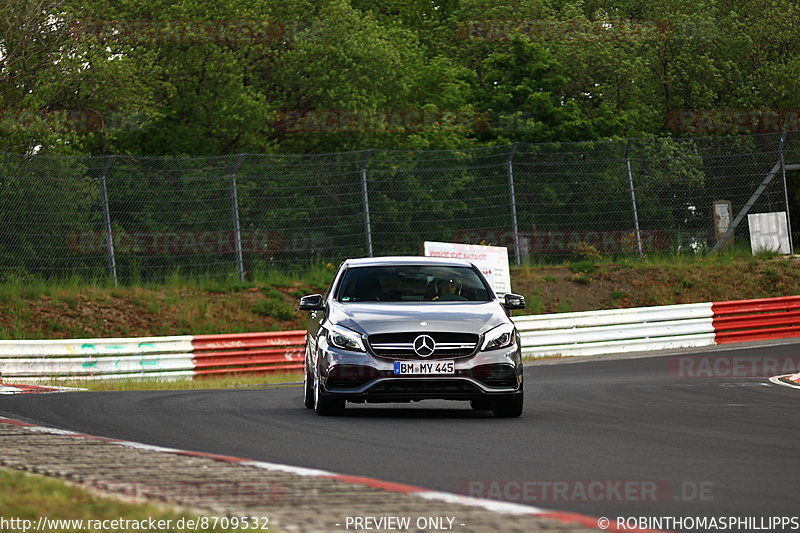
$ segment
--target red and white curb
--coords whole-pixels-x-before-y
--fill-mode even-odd
[[[541,518],[553,520],[566,524],[576,524],[581,526],[600,530],[598,526],[598,518],[577,513],[551,511],[528,505],[485,499],[450,493],[435,491],[404,484],[384,481],[367,477],[337,474],[327,471],[252,460],[230,456],[183,450],[84,434],[67,430],[38,426],[14,419],[0,417],[0,423],[42,433],[88,439],[121,446],[154,452],[194,457],[199,457],[272,471],[277,471],[307,477],[316,477],[337,480],[345,483],[361,485],[389,492],[416,496],[424,499],[479,508],[498,514],[535,516]],[[603,530],[615,532],[658,533],[657,531],[644,529],[619,529],[613,523]]]
[[[775,384],[786,386],[788,387],[800,389],[800,373],[795,374],[789,374],[780,376],[776,376],[769,379],[769,381]]]
[[[28,394],[32,393],[36,394],[45,393],[76,391],[85,391],[88,389],[82,388],[60,387],[51,387],[17,384],[13,385],[9,384],[0,384],[0,395],[21,394]]]

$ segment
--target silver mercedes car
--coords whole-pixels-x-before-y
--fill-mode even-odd
[[[341,414],[347,402],[407,402],[431,399],[469,401],[474,410],[490,410],[498,417],[519,417],[523,410],[523,370],[519,335],[507,311],[526,307],[521,295],[507,294],[500,300],[479,269],[468,261],[425,257],[381,257],[348,260],[342,263],[326,295],[305,295],[300,301],[300,309],[310,311],[305,362],[304,404],[321,415]]]

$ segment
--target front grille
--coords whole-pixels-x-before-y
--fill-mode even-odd
[[[375,334],[368,336],[367,340],[370,348],[375,355],[392,359],[446,359],[469,356],[476,352],[480,336],[472,333],[426,332],[405,332],[401,333]],[[423,358],[414,351],[414,342],[420,335],[426,335],[432,338],[435,343],[435,348],[432,354]]]

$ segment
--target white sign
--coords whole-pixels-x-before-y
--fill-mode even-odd
[[[753,254],[763,251],[772,251],[784,254],[790,254],[790,247],[787,221],[785,212],[774,212],[772,213],[748,214],[748,222],[750,231],[751,249]]]
[[[482,272],[496,293],[501,297],[505,294],[511,292],[510,269],[508,259],[508,252],[506,247],[487,246],[451,243],[432,242],[426,241],[424,245],[424,256],[460,259],[468,260],[480,268]]]

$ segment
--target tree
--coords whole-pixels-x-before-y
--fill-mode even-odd
[[[3,134],[0,149],[18,152],[81,152],[86,150],[85,142],[91,140],[92,133],[100,130],[115,109],[147,110],[152,95],[143,81],[146,65],[134,63],[116,50],[100,45],[93,36],[76,33],[75,20],[68,5],[58,0],[13,0],[0,9],[0,89],[0,104],[4,110],[0,128]]]

